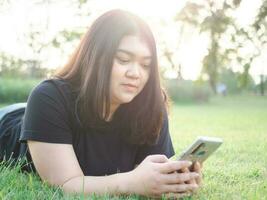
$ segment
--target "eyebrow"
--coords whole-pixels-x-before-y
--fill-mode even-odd
[[[127,50],[122,49],[118,49],[117,52],[122,52],[127,54],[131,56],[135,56],[135,54],[134,53]],[[146,59],[150,59],[153,57],[149,56],[144,56],[141,58]]]

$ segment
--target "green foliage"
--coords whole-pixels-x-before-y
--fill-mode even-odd
[[[40,61],[39,61],[35,59],[27,59],[25,60],[3,52],[0,52],[0,76],[5,77],[21,77],[25,78],[30,77],[40,78],[45,77],[48,73],[53,71],[51,69],[41,68],[40,65]]]
[[[51,41],[52,45],[56,48],[60,48],[64,47],[61,45],[68,43],[69,43],[76,40],[80,40],[82,35],[84,34],[84,30],[78,30],[80,31],[76,30],[75,31],[73,30],[63,30],[61,31],[57,34],[57,36]]]
[[[266,79],[264,75],[261,75],[261,79],[260,83],[255,86],[255,93],[258,94],[262,95],[262,96],[266,94],[267,92],[267,76]]]
[[[264,30],[266,30],[267,26],[266,18],[267,16],[267,0],[263,0],[262,3],[261,7],[259,8],[259,12],[258,12],[256,17],[253,26],[257,32],[258,31],[261,29],[263,29],[263,32],[262,34],[264,34],[265,31]],[[263,35],[260,35],[261,38]],[[266,41],[265,42],[266,44]]]
[[[23,72],[22,73],[23,60],[20,59],[6,53],[1,52],[0,55],[0,74],[1,76],[6,75],[10,76],[8,75],[18,76],[22,74]]]
[[[251,76],[247,73],[241,73],[237,72],[237,73],[234,72],[230,69],[222,69],[220,73],[219,80],[220,83],[224,83],[227,87],[227,93],[232,94],[238,94],[245,90],[248,91],[253,91],[255,87],[254,81],[253,80]],[[244,75],[245,74],[247,75]]]
[[[163,83],[172,101],[177,102],[187,103],[198,102],[205,102],[209,101],[209,99],[212,93],[209,87],[206,83],[201,83],[190,81],[182,80],[172,79],[170,80],[164,80],[164,82]]]
[[[241,92],[239,86],[238,88],[238,83],[237,76],[233,71],[229,69],[230,70],[224,69],[226,70],[223,70],[220,76],[220,82],[225,84],[227,88],[227,93],[234,94],[240,93]]]
[[[216,93],[216,86],[218,82],[218,78],[220,69],[227,66],[227,62],[229,62],[229,59],[227,59],[228,49],[226,48],[222,48],[222,36],[225,35],[228,28],[234,26],[234,22],[233,17],[228,13],[230,13],[239,6],[240,2],[239,0],[225,1],[197,1],[197,3],[194,1],[188,1],[184,7],[176,17],[175,20],[183,21],[185,23],[193,25],[202,32],[208,33],[210,40],[209,49],[207,55],[203,59],[202,63],[203,63],[202,71],[201,72],[203,76],[207,76],[209,81],[210,86],[214,93]]]
[[[17,78],[19,79],[9,78],[0,78],[0,103],[9,103],[22,102],[26,102],[29,94],[30,94],[30,92],[33,88],[35,86],[42,80],[40,79],[25,79]]]

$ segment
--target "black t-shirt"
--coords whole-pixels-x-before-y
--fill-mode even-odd
[[[80,125],[74,111],[77,94],[72,88],[68,82],[60,79],[50,79],[42,82],[34,88],[29,97],[22,125],[20,142],[24,142],[27,140],[32,140],[50,143],[72,144],[79,163],[84,175],[89,176],[95,176],[108,175],[120,172],[124,172],[132,170],[135,164],[139,164],[146,156],[153,154],[164,154],[168,157],[174,156],[174,152],[169,132],[167,115],[165,116],[163,125],[160,136],[156,145],[142,145],[130,144],[121,138],[120,131],[116,130],[115,122],[103,122],[102,129],[90,129],[84,130]]]

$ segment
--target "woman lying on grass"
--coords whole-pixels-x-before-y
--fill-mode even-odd
[[[152,197],[160,197],[164,194],[168,197],[179,197],[192,194],[199,186],[201,178],[201,168],[198,162],[189,170],[190,163],[186,161],[170,161],[169,159],[174,153],[168,127],[167,104],[167,96],[161,89],[155,41],[150,29],[146,23],[138,17],[125,11],[113,10],[102,15],[94,22],[82,39],[78,47],[67,64],[50,79],[44,81],[34,88],[28,100],[22,127],[20,141],[27,142],[33,164],[42,180],[52,185],[59,186],[67,193],[104,194],[118,195],[123,194],[134,194]]]

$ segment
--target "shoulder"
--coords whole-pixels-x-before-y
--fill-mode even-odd
[[[71,93],[70,88],[70,87],[67,81],[60,79],[46,79],[41,82],[35,87],[33,89],[30,96],[38,96],[40,95],[49,98],[54,98],[52,97],[59,98],[67,98],[68,94]]]
[[[64,80],[58,79],[46,79],[41,82],[35,87],[32,90],[28,98],[27,103],[27,107],[32,107],[37,110],[37,107],[41,107],[44,109],[51,106],[58,109],[66,109],[70,108],[73,102],[73,98],[72,94],[73,94],[68,83]]]
[[[47,91],[54,92],[59,88],[62,88],[67,86],[68,84],[65,80],[59,79],[47,79],[42,81],[35,87],[34,87],[32,91],[35,92],[43,92]]]

